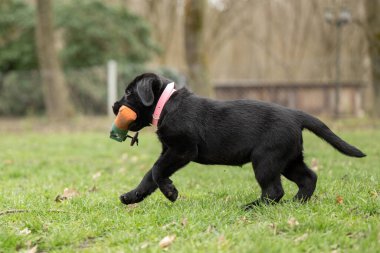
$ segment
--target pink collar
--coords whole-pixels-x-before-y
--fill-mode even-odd
[[[152,125],[157,126],[158,122],[159,118],[160,120],[160,115],[166,103],[174,92],[176,91],[174,88],[174,82],[168,84],[163,92],[160,97],[158,101],[153,114]]]

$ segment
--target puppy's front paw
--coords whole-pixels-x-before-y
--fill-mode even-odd
[[[264,202],[260,199],[259,199],[257,200],[256,200],[243,206],[243,210],[246,211],[248,211],[254,208],[262,205],[263,203]]]
[[[161,192],[165,195],[165,197],[168,199],[172,202],[175,202],[178,197],[178,191],[173,184],[166,184],[160,187]]]
[[[143,200],[142,196],[141,195],[138,191],[133,190],[129,192],[121,195],[119,198],[122,203],[128,205],[128,204],[132,204],[137,203]]]

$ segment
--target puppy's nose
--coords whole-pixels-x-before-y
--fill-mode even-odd
[[[117,115],[121,106],[121,104],[118,100],[117,103],[116,101],[112,107],[113,108],[113,112],[116,116]]]

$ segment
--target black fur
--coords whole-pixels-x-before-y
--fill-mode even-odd
[[[297,184],[300,189],[294,198],[301,201],[309,200],[316,187],[317,177],[315,173],[307,167],[303,160],[303,151],[302,130],[306,128],[325,140],[342,153],[354,157],[362,157],[366,156],[361,151],[345,142],[332,132],[324,123],[312,116],[298,110],[294,110],[274,104],[252,100],[218,101],[196,96],[184,87],[173,94],[165,106],[158,123],[157,135],[162,144],[162,152],[152,168],[144,177],[139,185],[133,190],[120,196],[122,203],[129,204],[140,202],[158,188],[170,201],[175,201],[178,196],[178,192],[169,177],[191,161],[203,164],[242,165],[252,161],[255,176],[262,190],[261,198],[247,205],[247,208],[261,203],[278,202],[284,194],[281,182],[281,175]],[[137,114],[137,120],[129,126],[131,131],[138,131],[144,127],[149,126],[155,106],[163,90],[170,81],[166,79],[151,73],[146,73],[135,78],[126,89],[126,95],[114,104],[115,114],[121,105],[130,106]]]

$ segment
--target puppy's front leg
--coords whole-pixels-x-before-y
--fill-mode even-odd
[[[141,182],[140,183],[136,188],[131,191],[120,196],[120,201],[124,204],[129,205],[127,204],[132,204],[140,202],[145,198],[155,191],[157,189],[157,185],[153,180],[152,173],[152,169],[150,169],[145,175]]]
[[[173,183],[169,178],[173,174],[178,170],[187,164],[191,161],[191,153],[180,154],[172,149],[168,149],[167,151],[162,154],[155,164],[152,169],[152,173],[153,179],[159,188],[166,198],[173,202],[178,198],[178,192]]]

